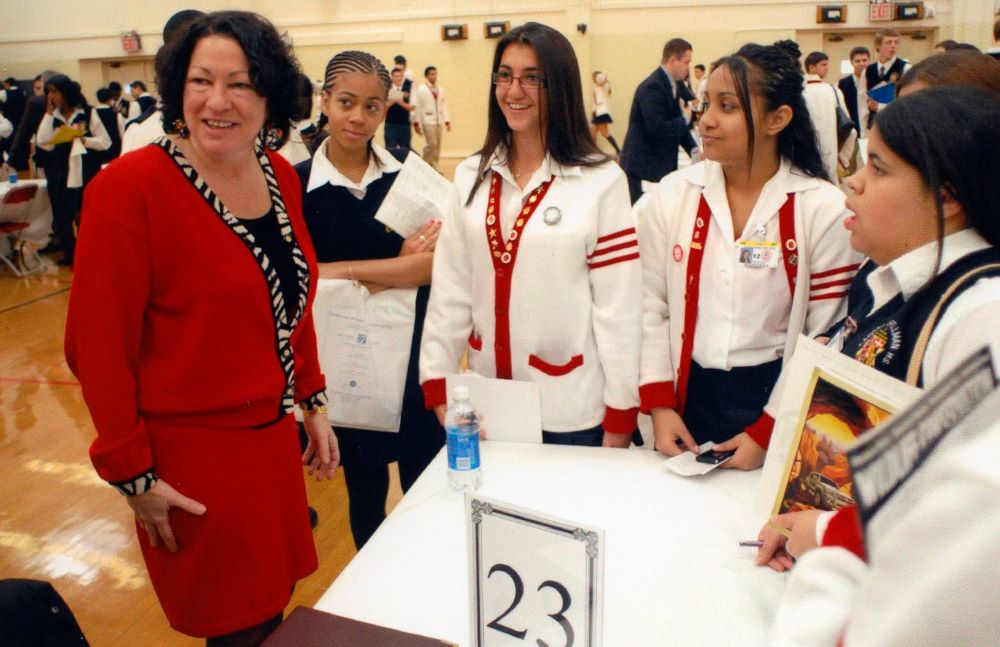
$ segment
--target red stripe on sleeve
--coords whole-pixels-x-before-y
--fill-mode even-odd
[[[638,246],[638,241],[634,239],[630,241],[605,248],[594,251],[588,258],[589,259],[598,256],[603,255],[626,248]]]
[[[848,292],[844,291],[842,292],[830,293],[818,295],[814,295],[810,296],[809,301],[814,301],[830,299],[840,299],[848,297]]]
[[[851,284],[855,280],[851,277],[845,279],[823,283],[816,284],[810,283],[810,290],[813,291],[823,289],[830,287],[842,286]]]
[[[604,242],[617,238],[631,234],[635,234],[636,232],[635,228],[629,228],[627,229],[621,230],[598,238],[596,242],[598,245]]]
[[[854,264],[812,274],[812,279],[816,279],[843,273],[854,272],[859,268],[859,264]]]
[[[640,255],[637,251],[636,253],[607,260],[595,263],[591,263],[589,266],[591,270],[611,265],[622,262],[639,259]]]

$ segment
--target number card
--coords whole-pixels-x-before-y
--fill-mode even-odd
[[[508,647],[525,645],[532,647],[597,647],[601,645],[604,539],[604,532],[468,492],[465,505],[470,549],[471,619],[471,644],[477,647]]]

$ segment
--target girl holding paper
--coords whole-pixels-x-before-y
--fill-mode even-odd
[[[81,92],[80,85],[65,75],[56,75],[46,83],[47,112],[40,122],[37,133],[38,147],[52,152],[44,169],[53,213],[53,228],[65,253],[58,265],[73,266],[76,238],[72,225],[82,207],[82,189],[101,168],[101,159],[96,154],[87,154],[87,150],[102,151],[111,147],[111,140],[99,116],[87,103]],[[66,139],[66,133],[72,135],[72,139]]]
[[[588,128],[577,60],[569,41],[557,31],[539,23],[527,23],[508,32],[498,42],[492,66],[487,134],[481,152],[459,164],[454,181],[465,204],[462,214],[444,225],[434,263],[434,282],[421,355],[421,377],[426,403],[443,420],[446,398],[445,375],[458,372],[466,353],[470,370],[486,377],[532,381],[539,384],[544,442],[628,447],[638,414],[638,356],[641,333],[641,289],[636,236],[624,173],[598,149]]]
[[[417,375],[419,344],[429,292],[432,259],[441,223],[457,201],[448,185],[435,212],[423,212],[407,226],[415,230],[406,238],[386,223],[381,204],[400,197],[394,191],[414,192],[412,185],[396,184],[405,165],[415,165],[437,174],[406,148],[391,153],[372,141],[385,117],[390,78],[380,60],[365,52],[347,51],[335,55],[327,65],[322,96],[322,111],[329,120],[329,136],[319,147],[313,157],[297,166],[303,190],[304,215],[315,248],[322,280],[320,290],[334,293],[330,312],[317,312],[317,329],[327,331],[321,355],[330,390],[330,416],[338,436],[350,503],[350,522],[356,547],[360,549],[384,519],[389,480],[388,463],[398,461],[402,489],[406,492],[444,443],[444,433],[433,414],[424,410]],[[348,335],[337,335],[339,322],[355,320],[351,342],[364,335],[364,344],[338,345]],[[403,349],[391,357],[376,354],[387,348]],[[420,197],[407,194],[402,201],[420,204]],[[367,394],[357,407],[359,393]],[[363,363],[360,373],[349,373]],[[373,334],[393,337],[370,338]]]
[[[803,77],[797,63],[795,43],[782,42],[772,46],[749,44],[717,62],[708,80],[706,108],[699,122],[706,161],[669,175],[637,210],[645,295],[641,385],[642,407],[652,413],[657,449],[670,457],[687,450],[697,453],[702,442],[714,441],[718,450],[736,450],[735,456],[723,466],[751,469],[761,466],[765,450],[746,431],[761,415],[785,360],[791,356],[799,334],[820,334],[842,315],[846,289],[861,257],[851,249],[842,225],[845,195],[827,178],[803,97]]]

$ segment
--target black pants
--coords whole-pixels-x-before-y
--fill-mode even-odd
[[[550,444],[584,446],[601,447],[603,442],[604,430],[600,425],[593,428],[585,430],[573,432],[555,432],[543,431],[543,444]],[[643,441],[640,433],[637,428],[632,434],[632,442],[638,446],[643,446]]]
[[[46,170],[47,185],[53,216],[53,230],[59,240],[67,260],[72,261],[74,256],[76,238],[74,230],[74,222],[80,209],[82,198],[82,189],[78,188],[71,189],[67,187],[68,171],[55,165],[51,165]]]
[[[349,513],[352,534],[356,548],[360,549],[371,537],[385,518],[385,508],[389,485],[389,463],[384,452],[370,446],[370,441],[378,442],[385,433],[350,429],[336,429],[349,499]],[[443,445],[443,433],[435,418],[432,423],[438,430],[429,430],[429,436],[426,443],[410,444],[406,451],[400,452],[397,460],[402,490],[406,493]]]
[[[723,442],[742,432],[759,418],[781,371],[781,359],[757,366],[734,368],[728,371],[704,368],[692,361],[686,400],[682,419],[698,445],[710,441],[717,443]]]

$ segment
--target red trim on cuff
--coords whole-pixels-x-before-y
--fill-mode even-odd
[[[663,407],[676,409],[677,405],[677,398],[673,381],[666,381],[664,382],[658,382],[641,385],[639,389],[640,403],[640,410],[642,413],[649,414],[652,408]]]
[[[766,450],[768,448],[775,423],[775,420],[768,414],[764,412],[757,421],[745,429],[745,433],[752,439],[762,448]]]
[[[446,382],[445,378],[439,378],[426,381],[421,385],[424,395],[425,408],[429,410],[433,409],[437,405],[446,404],[447,400],[446,386]]]
[[[638,407],[624,410],[606,407],[605,417],[602,423],[602,428],[606,431],[612,433],[621,434],[632,433],[637,427],[637,418],[639,411]]]
[[[830,546],[837,546],[847,549],[863,560],[868,561],[859,517],[856,504],[839,509],[830,520],[822,539],[821,545],[825,547]]]

